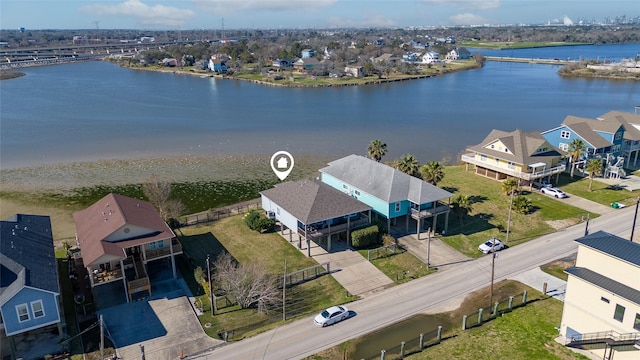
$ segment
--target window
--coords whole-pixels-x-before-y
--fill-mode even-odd
[[[149,249],[152,250],[156,250],[156,242],[153,242],[149,243]]]
[[[636,318],[635,316],[634,324],[633,328],[640,331],[640,314],[638,313],[636,313]]]
[[[568,131],[563,130],[562,132],[561,130],[561,135],[560,133],[561,138],[565,139],[569,139],[570,137],[570,132]]]
[[[343,188],[346,190],[348,190],[348,186],[345,184],[343,184]]]
[[[361,195],[360,191],[356,190],[354,191],[355,195],[360,196]]]
[[[614,314],[614,319],[618,321],[622,322],[624,317],[625,307],[618,304],[616,304],[616,306]]]
[[[30,320],[28,311],[27,304],[21,304],[16,306],[16,310],[18,315],[19,322],[24,322]]]
[[[481,155],[481,161],[486,162],[487,160],[487,156],[485,155]]]
[[[490,148],[491,146],[491,149],[494,149],[495,145],[493,144],[491,144]]]
[[[619,132],[615,134],[615,140],[620,140],[622,136],[622,134],[623,133]]]
[[[399,212],[401,208],[401,204],[400,202],[396,202],[395,205],[395,212]]]
[[[620,151],[620,147],[622,147],[618,144],[619,145],[614,145],[612,148],[612,152],[616,153]]]
[[[514,168],[515,170],[515,164],[512,162],[508,162],[508,168],[513,170]]]
[[[160,249],[164,248],[164,240],[159,240],[157,243],[157,248]]]
[[[610,303],[610,300],[604,297],[601,297],[601,301],[605,302],[606,303]]]
[[[568,151],[568,144],[566,143],[559,143],[559,148],[564,151]]]
[[[35,318],[39,318],[44,316],[44,310],[42,300],[36,300],[38,301],[31,302],[31,307],[34,317]]]

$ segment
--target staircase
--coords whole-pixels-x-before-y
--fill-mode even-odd
[[[640,351],[640,332],[621,334],[614,331],[609,331],[605,332],[600,332],[588,333],[567,339],[566,346],[571,347],[588,350],[597,349],[605,349],[605,358],[609,358],[614,351]],[[607,349],[609,349],[609,357],[607,357]]]

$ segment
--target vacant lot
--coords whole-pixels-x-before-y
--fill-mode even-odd
[[[482,254],[477,249],[478,245],[494,237],[506,242],[506,230],[509,226],[509,239],[507,245],[512,246],[554,231],[560,227],[564,227],[578,223],[586,213],[582,210],[566,204],[527,188],[521,188],[521,194],[531,200],[533,210],[527,214],[511,213],[511,223],[508,227],[510,198],[501,190],[501,182],[475,175],[473,170],[465,171],[465,166],[450,166],[445,168],[445,178],[437,185],[457,195],[459,194],[468,196],[472,203],[472,209],[467,216],[460,218],[453,213],[450,214],[448,233],[440,238],[464,254],[471,257],[478,257]]]

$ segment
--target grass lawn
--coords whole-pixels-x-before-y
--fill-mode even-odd
[[[559,188],[568,193],[608,206],[613,202],[618,202],[623,203],[628,206],[634,204],[640,195],[640,191],[629,191],[619,187],[612,186],[603,182],[594,179],[592,185],[592,191],[588,191],[589,185],[589,177],[584,178],[575,174],[573,179],[567,174],[561,174],[558,184]]]
[[[554,328],[560,325],[563,303],[550,297],[544,297],[538,292],[516,281],[503,281],[496,284],[494,291],[495,298],[504,299],[521,293],[527,288],[529,301],[526,306],[516,308],[512,311],[483,324],[464,331],[460,330],[461,316],[477,313],[478,308],[484,306],[488,300],[488,288],[482,289],[469,295],[457,310],[431,316],[437,320],[434,324],[443,325],[443,341],[439,344],[426,348],[421,352],[406,356],[405,359],[521,359],[526,360],[553,359],[567,360],[574,359],[588,359],[583,356],[575,353],[554,341],[558,333]],[[374,339],[383,339],[387,336],[393,336],[398,332],[407,333],[401,326],[411,327],[404,340],[409,341],[414,332],[427,334],[432,329],[418,326],[409,319],[360,338],[351,340],[307,358],[317,360],[334,360],[352,358],[362,346],[375,347]],[[386,328],[394,334],[384,334]],[[392,353],[388,353],[387,358],[395,358]],[[417,314],[416,318],[426,316]],[[420,318],[421,322],[428,320]]]
[[[429,274],[436,271],[432,269],[427,269],[425,263],[403,248],[398,248],[395,254],[390,254],[386,256],[378,258],[374,258],[373,253],[371,256],[373,260],[369,261],[397,284],[405,283],[409,281]],[[368,255],[368,250],[357,250],[366,259]]]
[[[472,211],[462,220],[452,212],[449,221],[449,232],[440,238],[465,255],[472,257],[478,257],[482,254],[476,250],[479,244],[494,236],[505,242],[508,219],[510,198],[501,191],[501,182],[482,177],[474,174],[473,170],[465,171],[465,165],[445,166],[445,176],[438,186],[456,194],[468,195],[473,203]],[[512,211],[509,229],[509,241],[505,244],[512,246],[551,232],[557,229],[578,223],[586,213],[582,210],[565,204],[535,191],[531,192],[526,188],[522,188],[522,194],[531,200],[533,207],[533,211],[525,216]],[[437,228],[443,229],[440,223]]]
[[[242,216],[235,216],[210,223],[181,229],[180,239],[186,253],[193,263],[183,260],[180,266],[183,275],[193,288],[193,266],[200,266],[206,273],[206,255],[210,254],[212,263],[222,251],[228,252],[240,263],[263,261],[271,274],[278,275],[283,273],[286,258],[288,273],[317,265],[313,259],[308,258],[277,233],[260,234],[251,230],[244,224]],[[241,309],[236,306],[221,308],[218,315],[211,316],[208,296],[204,292],[201,285],[199,290],[196,285],[197,300],[203,303],[205,314],[199,317],[208,336],[217,337],[224,331],[233,331],[232,340],[237,340],[269,329],[282,324],[282,304],[274,305],[267,314],[259,314],[256,309]],[[286,308],[287,321],[314,313],[329,306],[355,300],[355,297],[349,296],[344,288],[330,276],[321,277],[286,289]]]

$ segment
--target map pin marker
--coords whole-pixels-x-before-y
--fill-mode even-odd
[[[293,156],[289,153],[285,151],[279,151],[272,155],[270,162],[272,169],[276,175],[280,180],[284,180],[291,172],[293,168],[294,164],[294,160]]]

